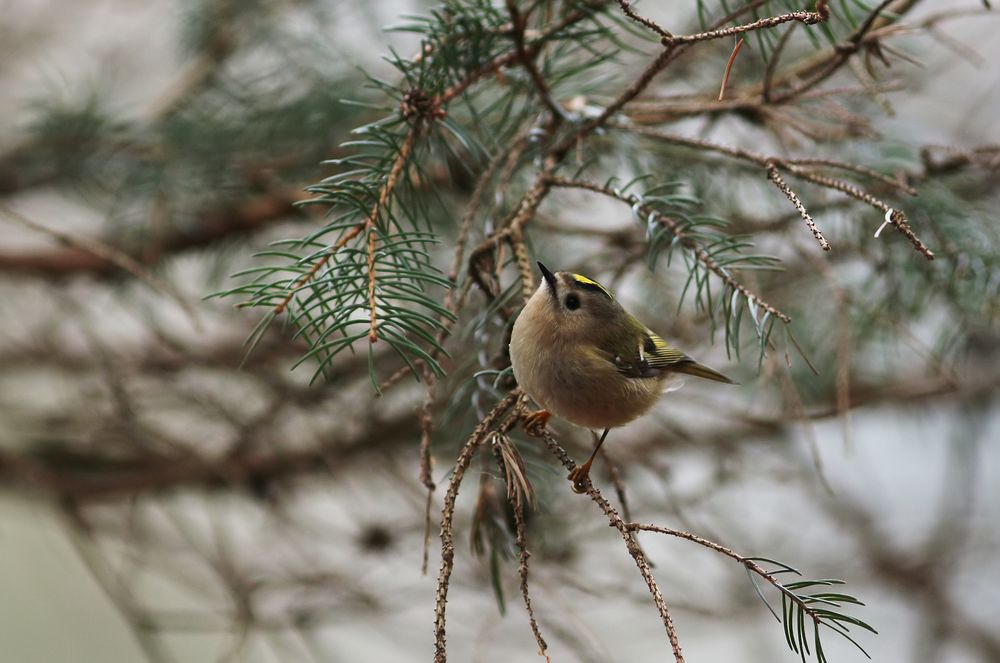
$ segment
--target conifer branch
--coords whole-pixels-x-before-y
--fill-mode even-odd
[[[369,304],[372,330],[369,338],[373,343],[372,336],[375,330],[374,277],[374,234],[379,215],[385,208],[410,157],[418,130],[419,124],[415,123],[407,133],[384,183],[380,189],[377,200],[366,218],[343,234],[337,242],[327,247],[321,256],[315,259],[310,269],[294,283],[285,297],[274,307],[274,312],[277,316],[283,313],[299,290],[308,285],[338,251],[363,232],[368,231]]]
[[[117,267],[134,276],[154,291],[175,302],[185,313],[196,327],[201,327],[200,316],[187,300],[170,284],[151,273],[136,259],[112,246],[95,239],[77,235],[39,223],[15,210],[0,204],[0,214],[30,229],[45,235],[65,245],[91,256],[101,262]]]
[[[674,37],[670,32],[663,28],[654,21],[638,14],[631,6],[630,0],[618,0],[618,3],[626,15],[632,20],[650,29],[666,40],[670,40]]]
[[[793,21],[812,25],[829,19],[828,0],[819,0],[816,4],[816,11],[796,11],[765,18],[746,24],[717,29],[689,35],[678,35],[663,39],[665,44],[678,45],[724,38],[743,34],[754,31],[772,28]]]
[[[517,416],[510,415],[498,425],[501,419],[513,407],[520,397],[519,391],[513,391],[503,398],[476,427],[461,449],[457,457],[444,501],[441,520],[441,566],[438,574],[435,607],[435,663],[446,663],[446,607],[451,574],[454,567],[454,528],[453,521],[458,492],[465,473],[477,451],[485,441],[488,434],[493,430],[504,433],[512,427],[518,420]]]
[[[741,148],[728,146],[701,139],[690,138],[657,129],[620,122],[610,123],[613,127],[666,142],[718,153],[759,165],[768,171],[768,176],[773,180],[771,169],[783,171],[793,176],[846,194],[884,213],[891,213],[891,223],[912,243],[916,250],[929,259],[933,259],[934,254],[916,235],[909,226],[904,212],[890,207],[887,203],[855,185],[808,170],[802,165],[814,165],[842,169],[871,177],[873,171],[847,163],[824,159],[804,159],[798,160],[766,155]],[[875,179],[909,193],[916,193],[911,187],[894,181],[888,182],[884,176]],[[811,231],[815,224],[806,219]],[[822,247],[824,241],[817,237]],[[803,215],[804,208],[798,211]]]
[[[673,655],[675,663],[684,663],[684,658],[677,633],[667,604],[652,573],[650,565],[642,549],[628,526],[611,504],[603,496],[587,476],[584,480],[584,491],[597,505],[609,520],[610,525],[617,529],[624,541],[628,552],[633,559],[648,588],[666,631]],[[552,435],[545,429],[542,433],[542,438],[551,452],[569,473],[577,467],[575,463]]]
[[[777,167],[773,163],[769,163],[766,167],[768,177],[775,185],[778,189],[782,191],[796,209],[803,220],[819,244],[824,251],[829,251],[831,246],[817,226],[814,220],[795,193],[781,177]]]
[[[875,634],[877,630],[859,619],[837,611],[843,604],[863,606],[862,602],[850,595],[840,592],[827,591],[822,588],[844,584],[839,580],[830,579],[814,580],[801,580],[783,584],[776,576],[780,573],[801,574],[792,567],[766,558],[742,556],[722,545],[689,532],[649,524],[627,523],[628,531],[645,531],[663,534],[690,541],[731,558],[743,566],[749,574],[754,574],[767,581],[780,592],[782,600],[782,617],[778,616],[754,583],[754,588],[767,607],[783,626],[788,646],[804,659],[810,654],[809,641],[813,642],[813,652],[820,663],[827,661],[822,648],[819,628],[823,626],[854,644],[869,659],[867,652],[849,634],[849,626],[856,626]],[[803,623],[805,617],[812,621],[811,638],[807,636],[807,630]],[[773,571],[766,571],[759,562],[767,563],[778,568]]]
[[[585,189],[618,200],[629,205],[641,216],[655,219],[659,223],[670,229],[684,247],[688,250],[707,268],[714,273],[729,286],[740,293],[749,301],[755,302],[766,311],[786,324],[792,322],[790,317],[762,299],[733,277],[707,250],[686,234],[677,221],[650,207],[640,197],[633,194],[625,194],[608,187],[591,182],[579,180],[571,180],[559,177],[548,177],[548,183],[555,187]]]

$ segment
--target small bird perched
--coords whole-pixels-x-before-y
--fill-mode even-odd
[[[588,277],[567,272],[552,273],[539,261],[543,280],[516,320],[512,331],[510,353],[513,372],[521,388],[544,409],[530,416],[525,424],[544,426],[551,412],[579,426],[604,430],[590,458],[569,475],[578,493],[584,491],[591,464],[611,428],[621,426],[644,414],[655,405],[672,374],[682,373],[726,383],[734,383],[728,377],[694,360],[672,347],[625,310],[603,286]]]

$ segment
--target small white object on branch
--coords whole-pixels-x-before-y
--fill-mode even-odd
[[[888,224],[892,223],[892,215],[895,211],[890,207],[886,212],[883,223],[879,227],[874,234],[874,238],[878,238],[883,230]]]

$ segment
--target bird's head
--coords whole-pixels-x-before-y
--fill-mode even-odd
[[[539,262],[539,266],[543,279],[532,299],[538,301],[532,302],[535,314],[543,317],[546,324],[557,328],[562,332],[585,338],[604,338],[612,326],[621,322],[624,311],[608,290],[597,282],[583,275],[567,272],[552,272]]]

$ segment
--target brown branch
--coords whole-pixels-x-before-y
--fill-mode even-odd
[[[4,205],[0,205],[0,213],[23,226],[52,238],[58,242],[76,249],[92,256],[97,259],[129,273],[156,292],[173,301],[185,312],[196,327],[201,327],[200,317],[194,308],[173,285],[161,279],[150,272],[133,257],[97,240],[83,236],[79,236],[41,224]]]
[[[649,524],[628,523],[627,528],[630,532],[645,531],[658,533],[683,539],[700,545],[735,560],[749,571],[764,579],[776,588],[786,597],[793,602],[818,625],[822,622],[820,615],[801,598],[787,588],[772,574],[768,572],[753,559],[742,556],[731,549],[712,541],[688,532]]]
[[[412,417],[406,412],[392,418],[373,422],[366,433],[356,438],[343,440],[335,430],[327,434],[332,440],[312,448],[280,451],[248,452],[216,458],[207,458],[189,453],[167,456],[157,453],[131,457],[82,455],[74,449],[50,449],[43,458],[28,454],[0,451],[0,479],[19,479],[46,491],[52,496],[78,503],[119,500],[137,495],[147,495],[188,486],[212,488],[228,485],[253,485],[335,470],[328,460],[333,457],[342,463],[367,453],[386,440],[406,440],[413,430]]]
[[[478,264],[503,242],[507,242],[512,246],[517,260],[522,281],[522,293],[526,302],[533,292],[533,275],[523,239],[523,228],[533,217],[541,203],[550,191],[550,174],[554,171],[556,159],[549,158],[530,189],[524,195],[513,213],[498,230],[491,235],[472,251],[469,258],[470,275],[475,279],[479,273]],[[485,283],[477,281],[478,286],[490,297],[494,296]]]
[[[650,565],[636,539],[625,522],[614,508],[603,496],[588,477],[585,481],[585,492],[598,506],[609,520],[610,525],[617,529],[625,542],[626,547],[646,583],[655,604],[658,610],[670,643],[675,663],[683,663],[684,659],[677,634],[668,607],[652,574]],[[542,437],[549,449],[568,471],[572,472],[576,465],[567,453],[547,431],[543,431]]]
[[[520,591],[528,615],[530,627],[539,649],[539,655],[544,657],[548,663],[550,659],[547,653],[547,644],[540,631],[534,612],[528,587],[529,559],[531,555],[527,548],[526,525],[524,514],[525,503],[533,504],[533,494],[527,480],[523,461],[508,437],[504,435],[494,435],[492,445],[495,458],[506,485],[507,499],[514,515],[516,535],[515,542],[519,551],[518,573],[520,580]]]
[[[458,82],[448,88],[435,99],[435,103],[439,106],[444,105],[462,94],[474,84],[483,78],[498,71],[520,59],[519,53],[515,50],[499,56],[482,65]],[[526,47],[525,53],[528,58],[533,58],[545,43],[549,41],[556,34],[591,15],[592,11],[607,3],[610,0],[602,0],[594,3],[584,3],[585,9],[579,9],[568,13],[563,19],[546,30],[530,43]]]
[[[781,57],[797,24],[793,23],[781,36],[771,56],[768,60],[764,71],[761,96],[765,103],[771,103],[771,89],[774,75]]]
[[[480,176],[471,194],[460,224],[455,244],[452,265],[447,278],[452,282],[452,287],[445,295],[444,306],[451,314],[456,315],[463,305],[470,289],[471,282],[466,280],[459,289],[457,284],[473,222],[479,210],[483,196],[497,171],[503,163],[512,159],[516,161],[527,147],[529,134],[524,132],[506,148],[495,156]],[[430,352],[432,358],[436,359],[440,356],[444,341],[450,333],[455,321],[452,317],[442,315],[438,318],[441,326],[438,332],[435,346]],[[378,393],[382,393],[413,372],[409,366],[403,366],[379,385]],[[435,374],[431,373],[426,383],[428,389],[433,389],[436,382]],[[418,358],[412,361],[415,366],[423,367],[427,364],[422,358]]]
[[[795,193],[781,177],[777,167],[772,163],[767,165],[767,173],[768,177],[782,193],[786,196],[796,209],[807,226],[824,251],[828,251],[832,248],[801,201]]]
[[[617,0],[624,13],[632,20],[654,31],[664,39],[669,40],[673,39],[673,35],[653,21],[638,14],[632,9],[631,4],[628,0]]]
[[[214,242],[252,232],[270,223],[303,213],[293,205],[298,197],[298,190],[275,191],[251,198],[238,206],[210,209],[196,215],[196,222],[189,227],[172,226],[153,240],[141,246],[125,246],[114,238],[87,240],[98,242],[123,255],[127,256],[145,266],[153,265],[168,255],[206,246]],[[49,250],[38,252],[0,252],[0,271],[36,275],[56,278],[80,274],[102,276],[120,273],[121,266],[77,247],[68,247],[62,250]]]
[[[861,188],[848,182],[816,173],[801,167],[796,161],[720,144],[705,140],[685,137],[652,128],[617,122],[613,122],[611,126],[642,135],[671,143],[695,148],[699,150],[715,152],[756,164],[766,169],[772,166],[793,176],[843,193],[863,202],[884,213],[891,213],[891,223],[913,244],[917,251],[929,259],[933,259],[934,254],[916,235],[909,226],[905,214]],[[835,162],[831,160],[802,160],[798,163],[810,163],[831,167],[836,163],[839,168],[859,173],[858,167],[849,164]],[[892,182],[895,187],[908,191],[913,191],[907,186],[897,182]]]
[[[866,35],[874,28],[891,22],[887,19],[879,19],[880,15],[894,0],[882,0],[878,6],[873,9],[866,19],[844,42],[836,44],[831,51],[790,71],[782,73],[782,80],[801,81],[783,94],[777,95],[773,98],[774,103],[781,103],[798,96],[825,81],[844,65],[864,44]],[[897,15],[901,15],[915,4],[917,0],[908,0],[894,10]]]
[[[692,252],[697,259],[730,287],[738,291],[750,301],[755,302],[766,311],[786,324],[792,322],[790,317],[762,299],[737,280],[724,268],[699,244],[684,232],[677,221],[648,206],[637,196],[630,194],[624,194],[598,184],[579,180],[572,180],[551,176],[548,180],[552,186],[587,190],[607,196],[628,204],[644,216],[656,218],[657,222],[666,227],[679,239],[683,247]]]
[[[535,64],[534,60],[540,49],[536,48],[533,52],[529,53],[524,40],[524,34],[527,21],[527,16],[521,14],[517,7],[516,0],[506,0],[506,6],[511,18],[513,27],[511,33],[518,59],[531,78],[540,100],[549,110],[552,115],[552,122],[557,123],[565,114],[562,108],[554,98],[547,83]]]
[[[476,427],[459,452],[444,500],[441,521],[441,565],[438,577],[435,604],[435,663],[445,663],[447,659],[446,650],[446,614],[447,598],[455,555],[453,520],[458,493],[461,482],[476,452],[485,440],[486,436],[502,417],[513,407],[521,395],[516,389],[503,398]],[[518,419],[512,415],[499,426],[497,430],[510,429]]]
[[[891,176],[886,175],[867,167],[833,159],[815,158],[797,158],[784,160],[788,164],[794,166],[818,166],[849,171],[861,176],[868,177],[913,196],[917,196],[917,191],[906,182]]]
[[[690,35],[681,35],[663,39],[665,43],[677,45],[717,39],[738,35],[753,31],[772,28],[785,23],[796,21],[807,25],[811,25],[825,21],[829,16],[826,0],[820,0],[816,6],[817,11],[798,11],[765,18],[746,24],[717,29]]]
[[[600,115],[583,124],[577,131],[573,132],[549,152],[559,159],[580,140],[605,124],[610,118],[644,90],[652,82],[653,78],[671,62],[678,51],[671,45],[663,49],[658,55],[641,73],[626,90],[622,93],[605,108]]]
[[[889,215],[889,220],[896,228],[902,234],[909,240],[916,250],[930,260],[934,260],[934,253],[916,235],[909,225],[907,217],[901,210],[893,208],[886,203],[864,190],[850,183],[820,175],[803,171],[788,170],[793,174],[825,187],[840,191]]]
[[[436,486],[432,478],[433,462],[433,457],[431,453],[431,435],[433,428],[432,408],[434,401],[434,374],[425,363],[422,367],[422,375],[426,384],[424,400],[418,413],[421,433],[419,452],[420,463],[419,476],[420,481],[427,491],[425,505],[425,525],[423,545],[422,574],[426,575],[429,561],[429,549],[431,526],[431,511],[432,499]]]

